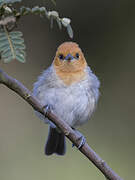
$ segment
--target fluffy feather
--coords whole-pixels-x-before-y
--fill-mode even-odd
[[[99,95],[99,88],[100,84],[98,78],[92,73],[91,69],[87,65],[86,61],[83,54],[81,50],[76,43],[67,42],[60,45],[58,49],[52,65],[39,76],[38,81],[34,85],[33,93],[40,101],[44,105],[49,105],[53,108],[53,112],[60,118],[68,123],[71,127],[75,127],[79,126],[83,124],[89,120],[96,107]],[[75,58],[71,61],[63,60],[59,59],[59,54],[63,54],[65,56],[70,53],[70,54],[75,57],[76,53],[79,53],[79,59],[75,59]],[[52,128],[55,128],[55,125],[48,120],[44,118],[41,114],[37,112],[37,115],[47,123],[49,123]]]

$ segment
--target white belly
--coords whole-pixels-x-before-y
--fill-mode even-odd
[[[75,127],[80,125],[86,122],[90,117],[95,108],[96,100],[92,91],[90,91],[90,89],[85,87],[83,83],[86,83],[84,82],[83,82],[76,85],[73,85],[69,87],[57,88],[52,88],[44,91],[40,91],[38,97],[43,105],[47,104],[52,106],[53,108],[53,112],[60,118],[68,123],[71,127]]]

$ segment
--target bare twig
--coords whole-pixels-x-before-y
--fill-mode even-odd
[[[57,127],[61,130],[68,139],[70,139],[74,145],[78,147],[80,143],[78,140],[78,136],[76,132],[66,123],[57,117],[51,112],[46,112],[42,106],[37,98],[33,96],[33,95],[24,85],[1,70],[0,71],[0,84],[4,84],[5,85],[9,88],[14,91],[26,101],[37,111],[41,113],[54,123],[55,123]],[[107,179],[112,180],[122,180],[122,178],[117,175],[107,164],[104,160],[103,160],[89,147],[87,143],[85,143],[79,150],[98,168],[104,175]]]

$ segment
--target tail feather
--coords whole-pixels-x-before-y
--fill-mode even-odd
[[[61,133],[58,132],[56,128],[54,128],[50,127],[47,141],[45,147],[45,154],[48,155],[53,155],[51,154],[55,153],[59,155],[64,155],[65,153],[66,147],[65,140],[65,136]]]

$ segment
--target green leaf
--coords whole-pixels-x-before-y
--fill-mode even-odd
[[[2,58],[5,58],[3,59],[10,57],[12,57],[12,54],[10,50],[8,51],[5,53],[6,52],[2,53]]]
[[[7,63],[15,59],[23,63],[25,62],[25,53],[24,49],[25,51],[24,39],[22,37],[22,33],[17,31],[12,32],[8,32],[6,29],[6,27],[4,27],[4,32],[1,32],[0,35],[0,53],[2,60],[6,63]]]
[[[0,34],[0,40],[3,41],[7,40],[7,37],[5,36],[2,35],[4,34]]]
[[[17,54],[22,54],[24,57],[26,55],[25,51],[21,49],[17,50],[16,49]]]
[[[0,52],[7,50],[9,48],[8,44],[9,45],[6,40],[6,44],[0,44]]]
[[[24,43],[24,39],[20,38],[14,37],[11,36],[12,41],[14,41],[14,44],[20,44]]]
[[[4,62],[4,63],[8,63],[12,61],[13,60],[12,56],[8,56],[10,57],[7,57],[1,60],[5,61]]]
[[[51,30],[53,27],[53,23],[54,19],[52,15],[50,18],[50,24]]]
[[[41,15],[47,14],[48,13],[45,7],[40,7],[40,11]]]
[[[23,0],[0,0],[0,6],[3,6],[5,4],[10,4],[18,2],[21,2]]]
[[[70,38],[73,38],[73,31],[71,26],[70,23],[67,27],[67,31],[69,35]]]
[[[9,43],[8,40],[0,40],[0,49],[5,48],[3,47],[8,47]]]
[[[21,2],[23,0],[5,0],[5,3],[10,3]]]
[[[23,6],[20,8],[20,14],[22,15],[26,15],[30,13],[31,13],[31,9]]]
[[[54,5],[56,6],[56,0],[51,0]]]
[[[31,12],[32,10],[32,13],[36,14],[40,14],[40,8],[38,6],[34,6],[36,7],[32,8]]]
[[[62,29],[62,25],[60,20],[59,19],[58,17],[56,20],[56,21],[58,25],[60,30]]]
[[[0,0],[0,6],[3,6],[5,2],[4,0]]]
[[[11,52],[10,48],[5,49],[2,53],[3,55],[2,56],[4,57],[8,57],[9,54],[11,54],[10,57],[12,55]]]
[[[15,48],[14,46],[15,50],[19,49],[23,50],[22,49],[24,50],[25,49],[25,45],[23,44],[15,44]]]
[[[23,55],[21,54],[17,54],[16,57],[17,60],[23,63],[25,63],[25,60]]]
[[[22,37],[23,36],[22,32],[18,31],[17,32],[15,31],[11,32],[10,33],[11,37]]]

